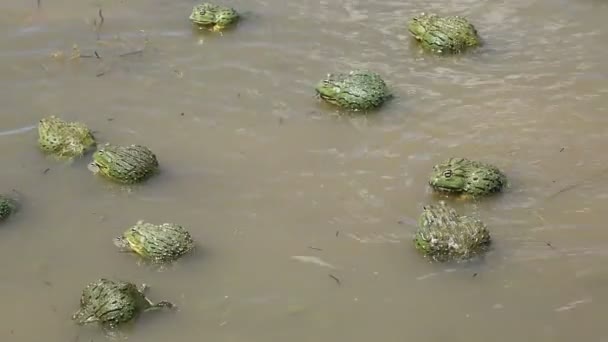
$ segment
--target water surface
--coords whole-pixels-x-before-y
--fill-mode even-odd
[[[42,0],[39,10],[35,1],[0,1],[0,98],[3,110],[0,126],[0,191],[18,190],[23,196],[23,210],[0,228],[2,314],[1,341],[101,341],[106,339],[95,326],[78,327],[70,320],[84,285],[102,276],[148,283],[152,300],[171,300],[180,307],[178,313],[145,315],[127,335],[130,341],[367,341],[380,338],[386,341],[608,341],[608,330],[603,323],[608,297],[608,238],[603,211],[608,206],[608,134],[607,3],[600,1],[308,1],[253,0],[224,2],[247,14],[237,28],[221,36],[196,32],[187,19],[194,2],[149,0],[109,1]],[[495,245],[483,260],[462,265],[429,264],[410,245],[415,221],[424,205],[438,200],[425,185],[432,165],[452,156],[463,156],[496,164],[509,176],[512,185],[504,194],[476,203],[452,203],[464,213],[478,215],[489,225]],[[148,145],[158,156],[162,173],[131,192],[94,176],[85,168],[90,156],[69,164],[46,159],[36,148],[36,122],[49,113],[88,124],[101,142]],[[315,100],[312,86],[328,72],[370,67],[383,75],[396,97],[370,117],[337,117],[335,109]],[[179,223],[190,229],[200,248],[163,272],[138,264],[132,255],[117,252],[110,240],[138,220]],[[436,57],[421,53],[405,31],[407,19],[421,11],[466,15],[475,23],[486,44],[481,48],[463,56]],[[69,59],[75,43],[85,58]],[[105,21],[97,31],[100,7]],[[50,57],[61,50],[64,58]]]

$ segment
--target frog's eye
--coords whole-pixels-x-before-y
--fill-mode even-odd
[[[448,170],[444,171],[443,175],[445,178],[449,178],[451,177],[453,173],[452,170]]]

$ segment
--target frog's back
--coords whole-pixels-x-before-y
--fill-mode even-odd
[[[81,324],[97,321],[103,324],[113,326],[130,320],[136,315],[138,303],[137,298],[139,292],[135,285],[125,282],[117,281],[113,281],[106,279],[101,279],[88,285],[83,292],[81,298],[81,307],[74,316],[73,318]]]
[[[179,258],[194,248],[194,242],[190,234],[186,229],[179,225],[171,223],[155,224],[138,221],[137,224],[125,232],[123,238],[127,241],[132,250],[143,257],[159,263],[172,261]]]
[[[435,14],[423,14],[410,20],[409,25],[409,29],[413,36],[427,49],[436,52],[456,53],[461,52],[468,48],[480,45],[481,43],[477,30],[466,18],[459,16],[449,16],[441,17]]]

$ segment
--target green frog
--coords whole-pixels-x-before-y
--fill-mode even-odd
[[[427,14],[423,13],[409,20],[408,27],[409,31],[414,38],[418,41],[424,49],[437,53],[460,53],[467,49],[481,45],[481,40],[475,27],[466,18],[459,16],[449,16],[441,17],[435,14]]]
[[[0,195],[0,221],[4,220],[13,214],[17,209],[17,201],[13,198],[9,196],[1,194]]]
[[[38,144],[40,149],[46,153],[60,159],[71,159],[81,156],[88,151],[92,149],[96,146],[96,142],[92,132],[85,124],[78,122],[67,122],[55,116],[49,116],[40,120],[38,126]]]
[[[490,164],[463,158],[458,158],[452,157],[441,163],[433,166],[433,170],[429,180],[430,187],[439,192],[457,193],[464,196],[460,198],[475,198],[502,191],[507,185],[507,178],[503,172],[496,167]]]
[[[484,223],[479,219],[472,217],[459,215],[453,208],[448,206],[445,202],[441,201],[437,204],[425,206],[418,220],[418,228],[415,235],[414,242],[416,249],[420,251],[425,256],[435,261],[443,262],[448,261],[461,261],[466,260],[487,250],[491,243],[491,239],[489,231]]]
[[[379,107],[388,99],[392,97],[388,87],[385,82],[379,74],[368,70],[353,70],[348,73],[338,73],[328,74],[326,78],[318,83],[315,88],[317,95],[324,100],[339,107],[355,111],[369,110]]]
[[[120,236],[113,239],[114,244],[122,250],[127,251],[132,251],[145,259],[157,263],[162,263],[174,261],[190,251],[194,248],[194,242],[189,232],[181,226],[173,223],[165,223],[157,225],[140,220],[133,226],[128,229]]]
[[[138,288],[135,284],[124,281],[101,278],[85,286],[81,296],[79,309],[73,314],[72,318],[77,324],[82,325],[95,322],[100,323],[104,328],[113,329],[124,323],[131,321],[140,314],[147,311],[165,308],[174,308],[175,306],[171,302],[165,301],[154,303],[145,296],[145,293],[149,287],[144,284]]]
[[[106,144],[93,154],[93,161],[88,166],[89,170],[96,174],[99,174],[115,182],[126,184],[132,184],[142,182],[154,174],[158,171],[159,165],[156,155],[147,147],[140,145],[121,146],[117,145]]]
[[[232,8],[209,3],[201,3],[203,4],[195,5],[189,18],[192,22],[200,27],[206,27],[215,32],[221,31],[237,22],[240,16],[236,10]]]

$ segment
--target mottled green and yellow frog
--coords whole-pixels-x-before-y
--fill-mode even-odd
[[[189,18],[192,22],[200,27],[205,27],[215,32],[221,31],[237,22],[240,17],[239,13],[233,8],[209,3],[202,3],[194,7]]]

